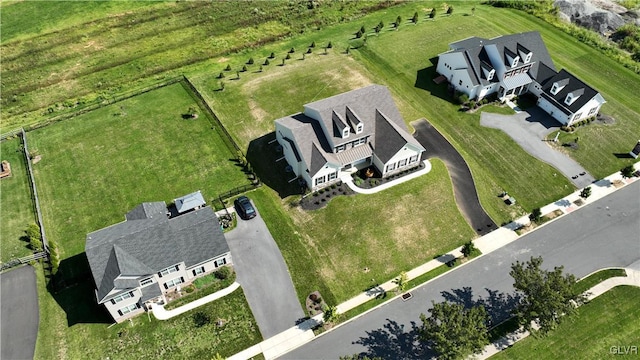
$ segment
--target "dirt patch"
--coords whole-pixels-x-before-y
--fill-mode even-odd
[[[261,122],[266,119],[269,116],[267,112],[259,106],[257,102],[253,99],[249,99],[248,104],[252,116],[257,122]]]
[[[226,62],[230,59],[226,57],[222,57],[218,59],[217,62],[217,63],[221,63]]]
[[[38,163],[42,158],[42,156],[40,155],[35,156],[32,160],[32,164],[34,164],[34,165]]]

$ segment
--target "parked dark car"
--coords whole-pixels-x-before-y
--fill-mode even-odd
[[[234,203],[237,212],[240,217],[245,220],[248,220],[256,216],[256,212],[254,208],[249,199],[245,196],[241,196],[235,200]]]

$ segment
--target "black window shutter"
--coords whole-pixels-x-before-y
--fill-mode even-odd
[[[111,299],[111,303],[113,304],[117,304],[116,303],[114,299]]]
[[[124,315],[123,314],[121,310],[119,310],[117,311],[120,316]]]
[[[193,275],[196,276],[197,274],[196,275],[196,270],[192,270]]]
[[[168,285],[165,283],[164,285],[165,289],[168,289]]]

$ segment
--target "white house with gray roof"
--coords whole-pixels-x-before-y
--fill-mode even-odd
[[[278,143],[282,146],[285,158],[297,176],[305,180],[309,189],[314,191],[338,181],[343,172],[351,172],[374,165],[383,177],[417,166],[425,149],[421,144],[410,135],[388,89],[380,85],[372,85],[304,105],[304,112],[284,117],[275,121],[275,130]]]
[[[563,125],[571,125],[576,122],[596,115],[605,101],[599,93],[565,70],[557,71],[538,31],[500,36],[490,39],[472,37],[450,44],[450,50],[439,55],[436,71],[444,77],[455,90],[466,94],[472,99],[480,100],[491,94],[497,93],[498,99],[507,99],[530,92],[538,98],[538,106],[544,110]]]
[[[96,286],[96,297],[99,304],[103,303],[116,322],[121,322],[146,310],[151,304],[161,301],[166,302],[165,295],[183,285],[191,283],[194,279],[211,273],[221,267],[232,263],[230,251],[216,216],[211,207],[204,207],[170,218],[165,202],[142,203],[125,215],[125,221],[91,233],[87,235],[85,250]]]

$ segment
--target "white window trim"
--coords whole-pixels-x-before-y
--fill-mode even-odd
[[[396,169],[396,163],[392,163],[387,165],[387,172],[392,171]]]
[[[408,160],[407,159],[403,159],[398,162],[398,168],[402,167],[407,165]]]
[[[570,105],[571,105],[574,99],[572,95],[573,94],[567,94],[567,96],[565,100],[565,104]]]
[[[205,271],[205,270],[204,266],[200,266],[192,270],[193,275],[196,276],[204,273]]]
[[[122,308],[117,311],[122,315],[125,315],[130,313],[140,308],[140,305],[137,303],[135,303],[128,306]]]
[[[162,270],[158,273],[160,277],[162,277],[170,274],[179,270],[179,265],[175,265],[170,267],[169,267]]]
[[[153,284],[155,282],[153,277],[147,277],[149,278],[141,279],[139,283],[141,287],[144,287]]]
[[[337,172],[333,172],[328,175],[328,181],[329,181],[333,180],[337,178]]]
[[[342,131],[342,138],[347,138],[349,135],[350,130],[349,127],[345,127]]]
[[[227,264],[226,257],[225,257],[218,259],[214,261],[214,264],[216,268],[223,266]]]
[[[414,155],[412,156],[411,156],[409,160],[409,164],[411,164],[418,161],[418,155]]]
[[[336,148],[336,152],[338,153],[344,151],[346,147],[345,144],[341,144],[343,145],[338,145]]]
[[[322,184],[326,181],[325,176],[322,176],[315,179],[315,184],[316,186]]]
[[[111,299],[112,304],[115,304],[130,298],[133,298],[134,296],[133,291],[129,291],[129,292],[124,293],[117,296]]]
[[[182,277],[178,277],[165,282],[164,287],[165,285],[165,289],[169,289],[174,287],[185,282],[183,278]]]
[[[356,129],[356,133],[358,134],[363,132],[363,124],[361,123],[357,125]]]

